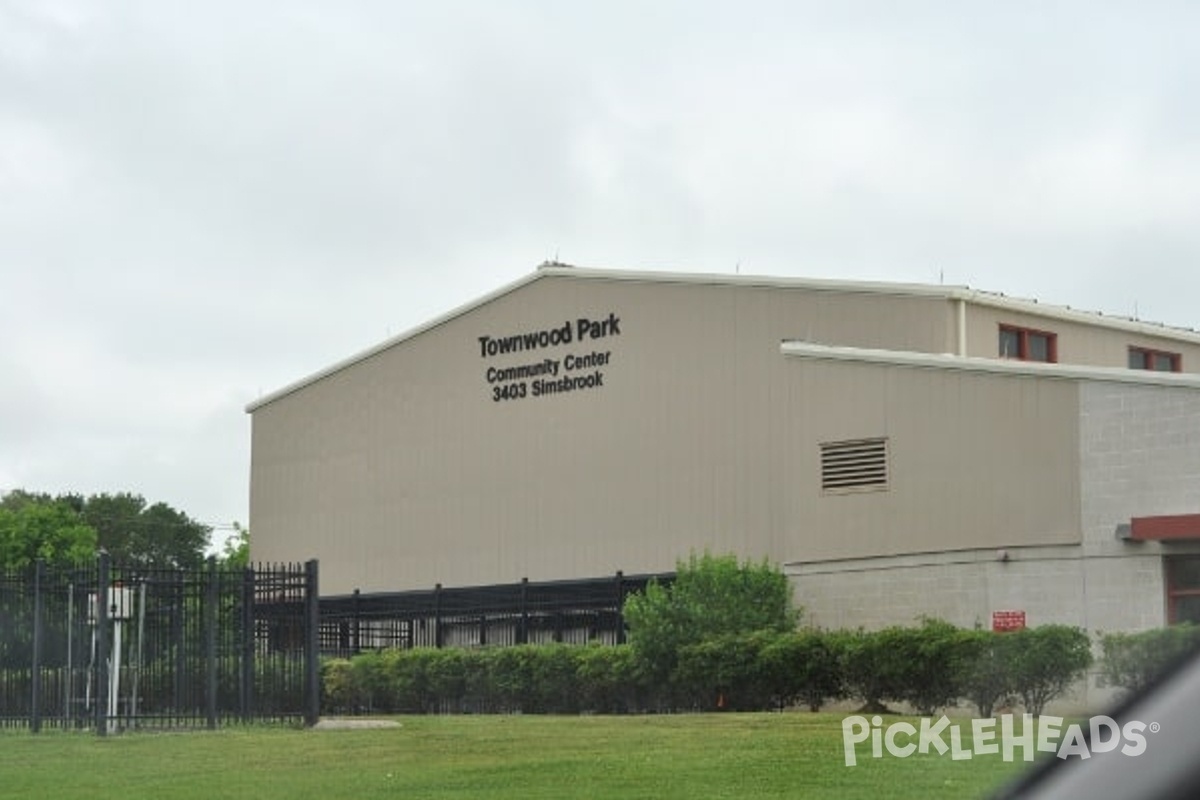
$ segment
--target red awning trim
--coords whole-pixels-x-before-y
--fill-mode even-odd
[[[1200,540],[1200,514],[1187,514],[1183,515],[1173,515],[1142,517],[1131,518],[1129,539],[1133,541],[1167,541]]]

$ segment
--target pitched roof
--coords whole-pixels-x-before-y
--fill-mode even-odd
[[[999,308],[1012,311],[1200,344],[1200,331],[1085,311],[973,289],[967,286],[880,282],[796,277],[582,268],[556,262],[544,262],[533,272],[365,350],[361,351],[263,396],[247,405],[245,411],[251,413],[274,401],[378,354],[539,280],[550,277],[593,280],[803,289],[813,291],[939,298]]]

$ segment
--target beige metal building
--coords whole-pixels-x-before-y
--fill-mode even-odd
[[[548,264],[526,278],[252,403],[251,527],[255,560],[320,559],[324,594],[578,578],[669,570],[691,551],[731,552],[784,564],[811,621],[825,626],[911,622],[921,612],[985,626],[995,610],[1024,610],[1030,623],[1067,622],[1105,630],[1142,628],[1173,618],[1200,618],[1200,463],[1200,333],[1056,307],[958,287],[595,270]]]

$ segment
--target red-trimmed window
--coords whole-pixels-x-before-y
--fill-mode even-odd
[[[1057,334],[1050,332],[1002,324],[999,328],[999,355],[1004,358],[1052,363],[1057,363]]]
[[[1168,623],[1173,624],[1183,622],[1200,624],[1200,557],[1168,557],[1166,561],[1166,572],[1168,615]]]
[[[1129,350],[1129,358],[1128,362],[1129,368],[1157,371],[1176,372],[1181,372],[1182,360],[1180,353],[1175,353],[1131,346]]]

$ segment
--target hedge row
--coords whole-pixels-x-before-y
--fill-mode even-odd
[[[804,630],[719,636],[682,648],[670,678],[651,680],[649,670],[631,646],[526,645],[506,648],[393,650],[326,662],[323,669],[325,710],[331,713],[454,713],[458,712],[599,713],[716,709],[745,710],[776,708],[798,704],[816,710],[831,700],[851,699],[872,710],[884,710],[888,703],[905,703],[924,715],[961,702],[973,705],[981,716],[989,716],[996,707],[1019,702],[1034,715],[1081,676],[1091,663],[1090,638],[1079,628],[1052,625],[1008,633],[960,629],[938,620],[926,620],[920,627],[895,627],[873,632]]]
[[[636,711],[646,703],[632,650],[627,646],[577,646],[553,644],[471,649],[449,648],[422,648],[365,653],[354,658],[326,661],[323,666],[323,708],[332,713],[382,712],[387,713],[575,713],[586,711],[617,713]]]
[[[1200,627],[1184,623],[1164,628],[1152,629],[1136,633],[1118,633],[1101,635],[1100,641],[1103,654],[1102,671],[1105,680],[1111,685],[1125,688],[1135,692],[1143,689],[1169,668],[1200,647]]]

